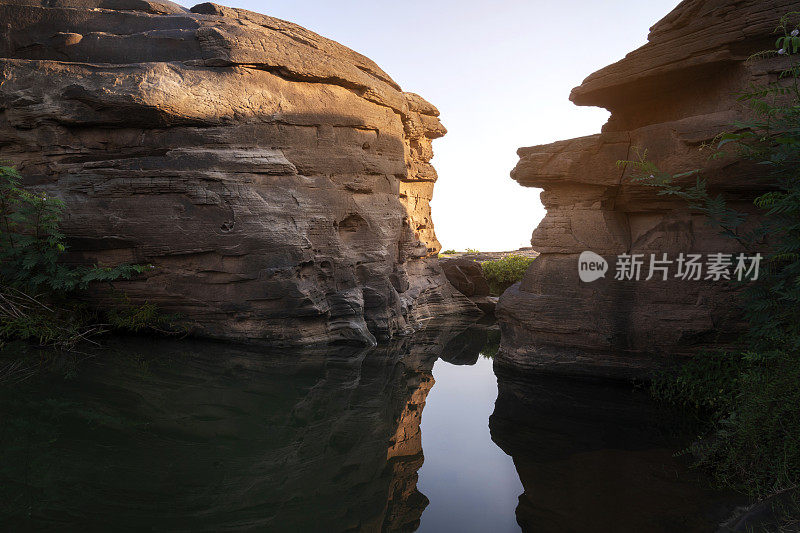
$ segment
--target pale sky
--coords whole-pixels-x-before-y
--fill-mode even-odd
[[[371,58],[406,91],[416,92],[437,106],[449,134],[434,142],[434,163],[439,175],[432,204],[435,229],[443,249],[495,251],[511,250],[530,245],[530,235],[544,214],[537,189],[519,187],[508,175],[518,160],[515,149],[599,132],[609,113],[602,109],[574,106],[568,99],[569,91],[593,71],[616,61],[645,42],[649,28],[678,4],[678,0],[527,0],[425,0],[377,1],[333,0],[229,0],[228,4],[291,21],[345,45]],[[193,3],[181,1],[182,6],[191,7]]]

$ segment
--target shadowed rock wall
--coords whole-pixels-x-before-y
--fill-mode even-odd
[[[17,165],[28,185],[63,198],[68,210],[64,226],[73,260],[108,265],[122,262],[149,263],[158,267],[138,280],[93,288],[94,301],[113,304],[115,291],[124,291],[134,302],[147,301],[192,320],[197,335],[283,344],[303,344],[336,341],[370,343],[415,329],[424,317],[476,310],[448,284],[434,258],[440,247],[434,233],[429,204],[437,174],[431,165],[431,141],[445,133],[435,108],[419,96],[405,92],[368,58],[296,25],[256,13],[209,4],[197,5],[190,12],[173,3],[138,0],[0,0],[0,157]]]
[[[686,281],[672,278],[666,281],[614,281],[616,256],[623,253],[646,255],[645,270],[651,253],[675,260],[679,253],[734,253],[742,251],[734,241],[719,235],[719,230],[707,225],[704,216],[690,212],[683,200],[656,195],[653,189],[630,183],[631,168],[617,166],[617,161],[635,159],[637,150],[648,150],[649,159],[665,171],[676,173],[702,168],[712,193],[724,193],[734,208],[752,212],[752,199],[764,189],[753,166],[731,156],[709,161],[710,152],[699,149],[746,115],[746,110],[737,100],[738,92],[775,78],[783,67],[779,57],[745,62],[752,53],[774,47],[773,31],[780,17],[797,5],[787,0],[686,0],[651,29],[648,43],[618,62],[589,76],[569,97],[578,105],[605,107],[613,113],[600,134],[518,150],[520,160],[511,176],[523,186],[544,188],[540,197],[548,212],[532,235],[532,247],[543,254],[533,263],[522,282],[504,293],[497,311],[502,324],[503,342],[498,364],[520,369],[561,373],[628,377],[647,374],[673,357],[692,354],[704,346],[723,345],[734,340],[742,328],[733,297],[736,287],[730,282]],[[577,256],[586,249],[604,256],[611,267],[605,278],[588,284],[579,281]]]

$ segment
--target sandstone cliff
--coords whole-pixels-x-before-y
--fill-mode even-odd
[[[206,3],[187,10],[173,3],[142,0],[0,0],[0,158],[16,164],[29,185],[61,197],[69,210],[64,226],[73,260],[105,265],[121,262],[150,263],[157,267],[147,276],[107,288],[95,287],[93,299],[110,304],[121,290],[135,302],[148,301],[192,320],[197,334],[219,338],[258,340],[278,344],[348,341],[370,343],[412,330],[425,317],[475,309],[449,286],[432,256],[439,251],[428,206],[437,174],[431,165],[431,141],[445,133],[436,108],[415,94],[405,92],[373,62],[347,48],[293,24],[256,13]]]
[[[724,193],[739,210],[749,211],[759,188],[754,169],[733,157],[711,161],[701,147],[742,117],[746,110],[737,102],[737,93],[776,76],[779,67],[774,59],[745,61],[752,53],[773,47],[776,21],[795,5],[789,0],[686,0],[651,29],[648,43],[614,64],[589,76],[569,97],[575,104],[605,107],[613,114],[600,134],[518,150],[520,160],[511,176],[523,186],[544,188],[541,197],[548,213],[532,235],[532,246],[541,253],[520,284],[503,294],[498,309],[504,338],[498,364],[521,369],[622,377],[645,374],[675,356],[688,355],[709,344],[718,345],[734,340],[741,326],[733,299],[735,288],[730,282],[683,281],[614,281],[615,256],[623,253],[664,254],[673,259],[680,253],[739,252],[737,245],[706,224],[704,217],[690,212],[682,200],[656,195],[653,190],[630,182],[631,169],[618,167],[616,161],[634,159],[637,148],[649,150],[649,159],[673,174],[703,167],[711,191]],[[578,279],[578,255],[587,249],[606,257],[611,268],[605,279],[585,284]]]

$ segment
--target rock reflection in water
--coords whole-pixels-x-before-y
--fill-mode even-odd
[[[673,453],[687,440],[670,438],[670,423],[643,392],[621,386],[561,379],[543,376],[523,381],[499,373],[498,378],[498,398],[490,422],[491,438],[513,459],[525,491],[519,498],[517,520],[525,532],[655,533],[660,532],[713,532],[732,510],[739,498],[713,491]]]
[[[444,323],[427,328],[412,337],[379,348],[268,352],[226,344],[170,340],[118,339],[66,380],[62,372],[42,373],[21,384],[0,386],[0,531],[176,531],[409,532],[417,529],[458,531],[513,530],[514,497],[521,491],[513,475],[500,472],[497,447],[482,435],[488,413],[464,398],[493,398],[495,379],[485,361],[475,365],[479,352],[490,356],[498,348],[496,334],[461,323]],[[730,497],[704,489],[671,454],[676,447],[655,424],[661,414],[644,398],[625,389],[549,378],[522,383],[500,375],[498,396],[490,422],[491,438],[511,457],[524,489],[515,514],[524,531],[544,532],[711,531],[730,508]],[[426,434],[428,457],[422,486],[434,503],[424,516],[429,500],[417,488],[422,459],[421,416],[433,381],[432,370],[438,357],[441,395],[432,397]],[[475,509],[488,515],[475,521]]]
[[[265,353],[228,345],[198,342],[131,339],[116,343],[92,363],[83,365],[74,379],[46,376],[0,391],[0,454],[0,529],[66,530],[79,527],[91,530],[140,530],[414,531],[429,500],[417,490],[417,473],[423,461],[420,433],[421,413],[433,381],[430,369],[446,343],[465,327],[463,323],[429,329],[409,339],[366,351]]]

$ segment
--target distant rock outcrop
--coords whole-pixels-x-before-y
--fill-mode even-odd
[[[457,258],[440,260],[440,264],[448,280],[456,289],[467,297],[486,296],[490,295],[490,288],[479,262],[466,259]]]
[[[463,258],[440,259],[440,264],[448,280],[459,292],[466,296],[482,311],[487,315],[493,316],[498,299],[490,295],[490,287],[479,262]]]
[[[121,262],[150,263],[158,267],[142,279],[114,284],[134,302],[148,301],[192,320],[199,335],[282,344],[303,344],[337,341],[369,343],[415,329],[422,317],[477,310],[448,284],[434,258],[440,247],[434,234],[429,204],[437,174],[431,165],[431,141],[445,133],[436,108],[415,94],[405,92],[371,60],[297,25],[255,13],[206,3],[187,10],[171,2],[138,0],[0,0],[0,158],[16,163],[28,185],[61,197],[68,207],[64,225],[73,260],[107,265]],[[115,292],[96,286],[92,296],[96,302],[114,302]]]
[[[541,198],[548,214],[533,233],[532,244],[542,254],[530,268],[522,282],[504,293],[497,311],[502,324],[503,342],[498,364],[520,369],[621,377],[645,374],[674,356],[688,355],[707,345],[722,345],[736,338],[741,325],[733,298],[735,283],[722,281],[614,281],[614,264],[618,254],[663,254],[674,260],[679,253],[732,253],[741,251],[735,243],[707,225],[704,216],[690,212],[682,199],[656,195],[653,189],[629,182],[631,169],[617,167],[617,161],[635,159],[635,148],[647,149],[651,161],[673,174],[702,167],[711,191],[724,193],[739,210],[752,211],[752,200],[761,189],[752,166],[733,157],[709,161],[699,146],[712,140],[747,112],[737,100],[737,92],[776,77],[780,67],[775,58],[746,61],[753,53],[774,46],[773,30],[780,17],[797,6],[791,0],[686,0],[650,30],[649,43],[614,64],[589,76],[570,96],[575,104],[605,107],[613,113],[601,134],[518,150],[521,159],[511,175],[520,185],[544,188]],[[578,278],[578,255],[587,249],[607,258],[611,269],[604,279],[585,284]]]

